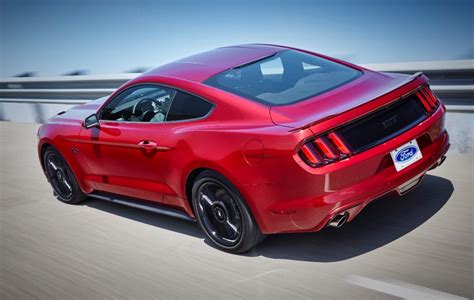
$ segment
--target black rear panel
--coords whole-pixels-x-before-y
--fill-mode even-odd
[[[343,136],[355,152],[360,152],[376,145],[382,143],[407,130],[423,120],[426,116],[424,109],[420,104],[417,95],[413,94],[391,105],[385,107],[369,115],[342,127],[335,131]]]

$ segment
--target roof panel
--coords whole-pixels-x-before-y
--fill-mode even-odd
[[[201,82],[218,73],[231,68],[263,57],[268,56],[285,49],[281,47],[266,45],[252,44],[250,45],[244,45],[224,47],[215,49],[187,57],[156,68],[144,74],[145,76],[155,75],[175,77],[193,81]]]

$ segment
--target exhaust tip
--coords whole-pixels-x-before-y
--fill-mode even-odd
[[[429,170],[435,169],[436,168],[442,165],[446,159],[447,158],[446,155],[443,155]]]
[[[447,157],[444,155],[443,155],[440,160],[438,164],[438,166],[441,166],[443,164]]]
[[[329,227],[338,228],[342,227],[346,222],[348,218],[348,213],[346,212],[344,212],[333,217],[328,223],[328,225]]]

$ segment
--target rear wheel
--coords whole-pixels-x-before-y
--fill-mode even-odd
[[[50,147],[44,151],[43,158],[44,168],[49,181],[58,200],[71,204],[77,204],[84,201],[86,196],[81,190],[72,171],[63,157],[54,148]]]
[[[192,202],[195,213],[199,223],[210,241],[220,249],[230,252],[237,253],[242,253],[250,249],[263,240],[264,236],[260,231],[245,202],[238,192],[224,177],[217,173],[212,171],[204,171],[195,180],[192,191]]]

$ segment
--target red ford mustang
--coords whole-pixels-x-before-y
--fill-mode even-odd
[[[351,220],[372,200],[389,193],[404,194],[417,186],[425,173],[443,162],[449,146],[448,135],[444,127],[445,108],[431,91],[426,77],[419,73],[412,76],[376,72],[335,59],[304,50],[272,45],[242,45],[216,49],[176,61],[148,72],[126,83],[109,97],[100,99],[59,114],[40,127],[38,153],[45,173],[59,200],[73,204],[83,201],[87,196],[190,220],[197,220],[207,236],[218,248],[235,253],[244,252],[259,243],[265,235],[284,232],[315,232],[327,226],[338,227]]]

